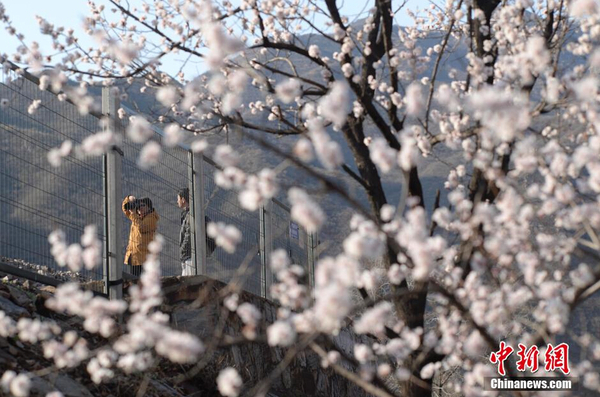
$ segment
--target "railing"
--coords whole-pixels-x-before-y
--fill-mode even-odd
[[[136,163],[142,145],[131,142],[124,134],[123,144],[103,157],[66,156],[59,167],[53,167],[47,160],[47,152],[67,139],[79,144],[86,137],[101,130],[101,117],[107,118],[109,127],[124,133],[128,120],[116,118],[118,101],[103,88],[102,109],[82,116],[78,111],[77,106],[49,91],[40,90],[37,77],[13,68],[0,70],[0,98],[3,102],[0,111],[0,265],[0,271],[44,283],[54,280],[58,283],[76,278],[101,294],[120,289],[123,276],[123,258],[129,234],[129,223],[120,210],[121,200],[127,195],[150,198],[160,217],[158,231],[166,241],[160,258],[164,276],[180,275],[179,236],[181,210],[177,206],[177,191],[189,186],[193,229],[193,261],[197,272],[225,282],[240,276],[244,290],[266,297],[273,278],[268,267],[268,259],[272,250],[281,248],[286,250],[294,262],[304,267],[312,285],[316,255],[315,236],[308,234],[290,219],[289,207],[274,199],[257,212],[248,212],[239,205],[236,192],[223,189],[216,185],[213,178],[217,165],[204,156],[193,154],[186,146],[164,147],[159,163],[148,170],[141,170]],[[51,256],[48,235],[57,228],[64,230],[69,242],[78,242],[87,224],[95,224],[105,246],[102,266],[90,271],[70,272],[58,267]],[[232,255],[219,248],[208,256],[204,244],[206,232],[205,215],[212,221],[236,225],[244,238]],[[28,108],[34,100],[41,100],[39,108],[30,114]],[[153,140],[162,141],[162,131],[157,128]]]

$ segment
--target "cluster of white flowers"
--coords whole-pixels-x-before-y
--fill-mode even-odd
[[[301,87],[299,79],[289,79],[275,86],[275,92],[277,96],[283,103],[288,104],[294,101],[301,93]]]
[[[363,313],[359,320],[355,321],[354,326],[355,331],[360,334],[370,333],[379,337],[384,337],[385,325],[390,323],[393,318],[393,308],[390,302],[385,301],[377,304],[377,305]]]
[[[260,310],[250,303],[244,302],[237,307],[236,312],[244,324],[242,331],[243,335],[247,338],[251,340],[255,338],[257,334],[258,324],[262,317]]]
[[[338,143],[332,140],[326,131],[323,124],[323,120],[319,117],[315,117],[306,122],[309,130],[309,136],[315,149],[315,151],[319,160],[324,167],[329,170],[335,169],[343,163],[343,157],[341,149]]]
[[[388,173],[394,169],[397,163],[398,152],[389,146],[388,142],[383,138],[379,137],[372,140],[368,145],[371,159],[379,168],[384,174]]]
[[[112,147],[119,146],[122,142],[122,135],[109,130],[105,131],[99,132],[89,136],[84,139],[79,147],[83,154],[94,156],[100,156],[109,151]]]
[[[385,252],[387,242],[385,233],[381,232],[373,221],[368,220],[358,215],[354,215],[351,221],[351,229],[353,230],[343,242],[344,252],[350,256],[359,259],[365,258],[368,259],[379,259]]]
[[[351,109],[350,93],[347,84],[337,81],[332,84],[331,89],[327,95],[320,99],[319,104],[319,113],[327,120],[332,122],[337,128],[341,128],[346,123],[346,119]]]
[[[39,99],[34,99],[28,108],[27,111],[30,115],[32,115],[37,112],[38,109],[40,108],[41,104],[42,101]]]
[[[220,166],[224,168],[231,167],[235,167],[239,163],[240,159],[240,155],[229,145],[221,144],[216,147],[215,152],[213,158],[216,163]]]
[[[175,123],[171,123],[165,127],[164,132],[165,134],[163,142],[168,147],[172,147],[176,146],[180,143],[185,139],[186,135],[179,125]],[[195,152],[199,152],[196,149]]]
[[[58,229],[50,234],[48,240],[51,245],[51,252],[57,264],[62,267],[67,266],[71,271],[76,272],[80,271],[84,266],[86,270],[91,270],[101,263],[102,255],[102,242],[98,241],[95,225],[87,225],[81,240],[81,245],[75,243],[67,246],[66,235],[62,230]]]
[[[271,169],[266,168],[261,170],[257,176],[251,175],[247,178],[239,194],[239,202],[243,208],[250,211],[254,211],[266,204],[269,199],[273,198],[278,191],[278,185],[276,181],[276,173]]]
[[[485,128],[482,134],[482,146],[490,151],[497,145],[504,142],[509,142],[529,126],[531,120],[528,109],[528,99],[510,90],[505,90],[490,86],[486,86],[470,94],[469,104],[475,118],[480,121]]]
[[[55,295],[46,301],[46,306],[50,309],[59,313],[67,313],[73,315],[77,315],[84,318],[84,327],[88,332],[97,333],[105,337],[112,335],[116,329],[116,324],[114,316],[121,314],[126,310],[127,306],[125,302],[115,300],[111,301],[99,296],[94,297],[92,291],[84,291],[80,289],[78,283],[62,283],[56,290]]]
[[[149,122],[142,116],[137,115],[130,117],[126,132],[128,138],[132,140],[135,143],[143,143],[155,135]]]
[[[162,147],[158,142],[150,140],[144,145],[140,151],[138,159],[137,164],[140,169],[145,170],[157,165],[160,159],[162,152]]]
[[[284,347],[291,346],[295,342],[296,338],[296,334],[295,330],[293,326],[289,321],[285,320],[279,320],[274,323],[267,328],[267,338],[269,346],[280,346]]]
[[[158,89],[156,95],[156,99],[164,106],[168,108],[176,104],[180,97],[177,87],[171,85],[167,85]]]
[[[31,386],[31,379],[29,375],[25,374],[17,374],[13,371],[9,370],[4,372],[0,381],[0,385],[5,393],[9,393],[16,397],[28,397],[30,392]]]
[[[288,192],[288,196],[289,200],[292,205],[291,212],[291,218],[299,223],[310,233],[318,231],[322,226],[326,218],[324,211],[320,207],[305,191],[299,188],[291,188]]]
[[[242,235],[240,231],[235,226],[231,225],[227,225],[221,221],[216,223],[212,222],[207,225],[207,235],[215,240],[216,245],[224,249],[226,252],[231,253],[235,252],[236,247],[242,240]]]
[[[299,278],[305,275],[303,267],[296,265],[292,265],[287,253],[282,249],[276,249],[271,254],[269,264],[279,283],[274,283],[270,289],[271,297],[279,302],[283,306],[295,310],[307,307],[309,303],[309,292],[306,286],[299,283]]]
[[[38,319],[20,318],[16,327],[13,331],[17,333],[20,340],[24,342],[33,343],[37,343],[41,341],[45,341],[55,336],[60,334],[61,331],[59,326],[55,322],[45,321]]]
[[[426,280],[429,276],[435,265],[437,258],[443,254],[446,248],[446,242],[444,238],[440,236],[436,236],[430,237],[428,228],[425,210],[421,207],[416,207],[411,209],[407,212],[405,222],[400,227],[395,239],[401,246],[405,248],[414,266],[412,269],[412,276],[417,280]]]
[[[222,370],[221,370],[217,378],[217,383],[218,389],[221,395],[227,397],[237,397],[241,391],[243,385],[243,381],[238,373],[233,367],[228,367]]]
[[[55,167],[59,167],[62,163],[62,159],[70,155],[73,147],[72,141],[66,139],[59,148],[54,148],[49,151],[47,155],[48,161],[51,165]]]
[[[63,341],[61,342],[55,339],[44,342],[43,345],[44,358],[53,360],[57,368],[73,368],[79,366],[84,360],[88,359],[90,353],[87,347],[87,341],[84,339],[78,336],[76,331],[68,331],[63,336]]]

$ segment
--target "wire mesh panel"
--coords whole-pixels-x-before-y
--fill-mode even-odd
[[[261,284],[259,244],[260,235],[259,228],[259,213],[246,211],[239,205],[236,192],[219,188],[214,181],[215,165],[205,160],[204,166],[205,202],[205,212],[212,222],[222,222],[233,225],[241,231],[242,241],[238,244],[235,252],[230,254],[218,247],[207,259],[207,276],[226,282],[229,282],[242,266],[247,264],[246,271],[240,272],[244,280],[243,287],[246,291],[259,295],[261,291]]]
[[[182,211],[177,205],[177,194],[180,189],[189,186],[188,163],[188,151],[180,147],[167,147],[163,145],[161,157],[157,164],[147,170],[142,170],[137,163],[140,151],[144,145],[134,143],[125,135],[122,148],[124,153],[122,161],[122,187],[124,196],[133,195],[136,199],[149,198],[159,217],[157,233],[162,235],[164,239],[164,245],[160,257],[162,272],[164,276],[181,275],[182,270],[180,261],[179,238]],[[123,216],[123,253],[126,251],[130,232],[131,222]],[[157,131],[152,139],[160,143],[163,137]],[[128,124],[127,120],[121,121],[125,130]]]
[[[307,272],[308,268],[307,245],[308,242],[306,231],[298,224],[291,220],[289,208],[277,200],[273,200],[271,210],[272,250],[284,249],[290,258],[292,263],[302,266]]]
[[[83,270],[79,273],[71,273],[57,266],[50,252],[48,234],[56,229],[63,229],[69,243],[78,243],[86,225],[95,224],[100,238],[104,241],[104,218],[103,161],[101,157],[91,157],[81,158],[71,155],[63,159],[59,167],[50,166],[46,155],[50,149],[61,145],[64,140],[71,140],[75,144],[81,143],[84,138],[100,130],[98,118],[90,115],[81,115],[73,104],[59,100],[53,93],[40,90],[32,77],[19,75],[10,70],[1,68],[0,97],[2,104],[0,111],[0,254],[4,262],[29,270],[61,279],[73,278],[85,281],[102,279],[102,265],[91,271]],[[41,101],[37,109],[29,108],[37,100]],[[98,282],[95,289],[101,290],[103,285]]]

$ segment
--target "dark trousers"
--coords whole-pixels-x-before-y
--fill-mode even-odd
[[[141,276],[143,266],[141,265],[134,266],[130,265],[131,259],[129,261],[130,263],[126,263],[124,264],[125,266],[124,271],[132,275],[139,277]]]

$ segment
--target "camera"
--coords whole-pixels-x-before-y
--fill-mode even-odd
[[[127,202],[124,206],[125,210],[131,211],[135,211],[139,209],[141,202],[140,198],[135,200]]]

